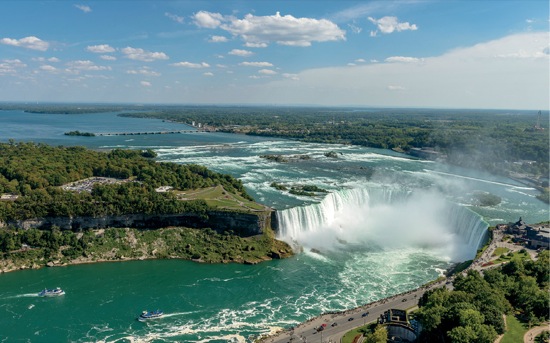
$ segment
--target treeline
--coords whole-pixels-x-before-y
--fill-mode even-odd
[[[0,263],[8,261],[16,267],[39,267],[53,261],[60,263],[69,263],[76,258],[89,259],[120,260],[124,258],[178,258],[198,260],[211,263],[230,262],[256,262],[271,258],[283,258],[292,255],[292,249],[283,242],[277,241],[268,235],[252,238],[244,238],[227,232],[220,234],[210,229],[168,228],[153,230],[143,230],[127,228],[110,228],[102,231],[86,230],[78,233],[53,227],[50,231],[37,229],[19,230],[14,229],[0,230]]]
[[[550,300],[549,291],[549,272],[550,254],[547,250],[540,253],[537,261],[523,261],[518,255],[501,268],[483,271],[483,276],[476,271],[470,270],[466,276],[457,275],[453,283],[454,290],[450,291],[445,287],[426,292],[419,301],[419,308],[415,316],[421,323],[423,330],[418,342],[446,342],[459,343],[464,342],[493,343],[499,334],[503,334],[505,330],[504,314],[509,315],[517,314],[522,321],[531,324],[541,323],[549,319],[548,305]]]
[[[0,144],[0,194],[10,194],[19,196],[13,201],[0,201],[0,221],[17,220],[50,216],[95,216],[129,214],[133,213],[158,214],[189,212],[203,213],[209,208],[203,200],[181,201],[171,192],[156,192],[155,188],[162,186],[170,186],[177,190],[187,190],[222,185],[226,191],[239,194],[250,200],[241,182],[228,175],[212,172],[205,167],[197,165],[180,165],[172,163],[158,163],[143,156],[156,156],[153,151],[126,150],[116,149],[107,153],[94,151],[79,147],[54,147],[43,144],[27,143],[16,143],[12,141],[8,144]],[[91,177],[109,177],[127,181],[114,184],[95,184],[91,192],[64,191],[59,186]]]
[[[385,149],[399,148],[405,151],[415,148],[430,147],[446,155],[448,162],[461,166],[487,170],[494,173],[521,172],[547,176],[549,172],[549,160],[548,113],[544,114],[541,123],[543,130],[533,130],[538,118],[536,112],[505,111],[381,109],[372,110],[341,108],[252,107],[183,107],[177,108],[159,108],[146,112],[121,114],[121,116],[168,119],[172,121],[185,123],[198,122],[215,127],[222,131],[264,136],[288,138],[314,142],[352,144]],[[510,162],[533,161],[533,163],[510,163]]]

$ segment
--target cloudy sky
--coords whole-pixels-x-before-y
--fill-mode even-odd
[[[343,0],[215,1],[18,1],[2,0],[0,8],[0,101],[29,101],[135,103],[312,105],[335,106],[537,109],[549,110],[550,68],[549,4],[547,0],[500,1],[448,0],[348,1]]]

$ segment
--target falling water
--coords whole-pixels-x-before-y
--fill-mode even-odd
[[[456,261],[472,258],[487,236],[487,224],[476,214],[467,208],[448,202],[441,194],[426,192],[406,192],[387,189],[373,189],[358,188],[343,190],[331,193],[318,203],[288,209],[278,212],[279,238],[290,243],[317,249],[337,249],[344,242],[352,242],[370,249],[374,246],[383,249],[399,249],[413,246],[439,251],[451,260]]]

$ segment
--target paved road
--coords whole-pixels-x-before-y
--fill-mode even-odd
[[[288,342],[303,343],[312,342],[340,342],[340,340],[345,333],[355,328],[376,320],[388,309],[407,309],[416,306],[418,300],[427,289],[443,286],[445,282],[441,282],[428,288],[424,288],[413,291],[359,307],[355,309],[335,314],[326,314],[312,319],[295,327],[292,331],[285,331],[266,339],[265,342],[281,343]],[[318,332],[315,328],[319,328],[322,324],[326,324],[326,328],[322,331]],[[370,313],[364,317],[361,316],[368,311]],[[333,322],[338,325],[332,326]],[[353,317],[353,320],[348,320]]]

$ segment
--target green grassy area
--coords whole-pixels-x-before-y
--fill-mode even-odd
[[[253,201],[248,200],[239,195],[228,192],[220,185],[219,186],[187,191],[181,191],[175,192],[181,200],[194,200],[203,199],[211,207],[222,209],[238,211],[259,211],[266,210],[266,207]]]
[[[523,338],[525,334],[528,330],[515,316],[506,316],[507,331],[502,338],[501,343],[514,343],[523,342]]]
[[[526,260],[530,260],[531,258],[528,252],[524,251],[519,251],[517,252],[509,253],[505,255],[501,256],[497,259],[492,262],[495,264],[500,264],[498,263],[508,262],[515,256],[519,256],[521,259]]]
[[[505,247],[497,247],[493,253],[492,256],[499,256],[505,254],[506,254],[511,250]]]

